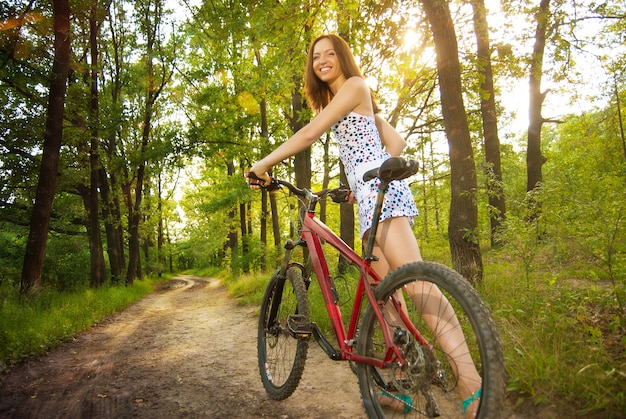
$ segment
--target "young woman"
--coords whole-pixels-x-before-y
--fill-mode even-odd
[[[322,35],[312,43],[307,60],[305,90],[309,104],[317,114],[313,120],[250,169],[261,181],[248,178],[248,184],[254,188],[271,180],[269,173],[274,165],[306,149],[332,128],[338,144],[340,157],[344,165],[352,194],[357,203],[361,238],[367,239],[375,203],[378,180],[363,182],[362,175],[367,171],[378,166],[391,156],[399,156],[407,144],[393,127],[377,115],[378,109],[349,47],[343,39],[334,35]],[[382,279],[389,271],[408,263],[422,260],[420,250],[412,230],[412,218],[418,214],[410,189],[405,181],[393,181],[386,196],[373,254],[379,259],[372,266]],[[468,355],[455,357],[455,351],[467,353],[465,339],[450,305],[445,303],[446,309],[439,308],[443,297],[437,287],[433,286],[427,296],[415,293],[412,299],[419,299],[423,317],[433,319],[428,323],[441,325],[442,319],[448,319],[449,325],[454,331],[439,339],[442,346],[458,365],[459,389],[467,417],[475,417],[481,379]]]

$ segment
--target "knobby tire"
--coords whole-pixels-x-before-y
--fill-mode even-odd
[[[455,312],[465,336],[466,343],[482,382],[475,384],[483,391],[479,401],[477,418],[499,418],[502,414],[506,376],[501,345],[495,324],[488,309],[475,289],[458,273],[440,264],[429,262],[419,262],[406,265],[390,273],[375,289],[376,300],[380,302],[383,315],[393,336],[398,336],[398,345],[403,351],[407,365],[404,369],[396,367],[381,369],[363,364],[358,364],[358,374],[363,403],[370,418],[411,417],[431,417],[464,418],[462,403],[457,386],[455,361],[445,354],[440,343],[426,323],[420,312],[428,303],[428,298],[410,299],[407,289],[427,295],[427,288],[435,284],[450,303]],[[383,359],[385,348],[380,325],[372,308],[368,306],[362,320],[356,351]],[[392,297],[398,298],[398,291],[402,292],[402,300],[406,305],[411,321],[429,343],[422,345],[403,334],[407,329],[399,319],[397,309],[389,308]],[[434,327],[440,337],[450,330],[449,324],[440,327],[438,322]],[[418,310],[417,303],[422,309]]]
[[[309,305],[305,285],[298,268],[291,267],[286,270],[286,278],[280,278],[278,271],[272,276],[265,292],[261,306],[258,328],[258,360],[260,373],[265,390],[273,400],[284,400],[293,393],[298,385],[303,372],[308,349],[308,339],[292,337],[288,330],[287,321],[289,315],[298,315],[303,323],[309,323]],[[272,311],[276,311],[276,317],[271,319]]]

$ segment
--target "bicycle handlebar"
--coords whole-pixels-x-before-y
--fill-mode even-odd
[[[269,192],[273,192],[280,189],[283,186],[287,188],[292,193],[297,196],[305,197],[309,200],[314,197],[321,198],[327,195],[330,196],[334,203],[343,203],[347,202],[350,193],[350,189],[340,188],[327,188],[320,191],[316,192],[303,188],[299,188],[287,181],[274,178],[271,178],[270,185],[258,185],[263,189],[267,190]],[[252,172],[248,172],[246,175],[250,178],[256,180],[262,180]]]
[[[399,180],[404,179],[418,172],[419,164],[416,160],[407,160],[401,157],[390,157],[378,168],[370,170],[363,175],[363,180],[366,182],[378,177],[381,181],[388,183],[394,180]],[[346,189],[338,188],[325,189],[318,192],[313,192],[307,189],[303,189],[299,188],[287,181],[271,178],[270,185],[258,185],[269,192],[277,191],[282,186],[286,187],[295,195],[310,199],[315,197],[320,198],[324,196],[329,195],[334,202],[341,203],[347,202],[350,191]],[[255,180],[262,180],[252,172],[247,172],[246,176]]]

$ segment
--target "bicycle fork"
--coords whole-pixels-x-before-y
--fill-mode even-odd
[[[291,253],[296,246],[300,246],[305,242],[301,239],[297,241],[288,240],[285,246],[285,252],[277,277],[277,282],[275,286],[275,294],[270,309],[270,313],[268,319],[268,326],[274,324],[276,320],[286,281],[287,281],[287,271],[289,267],[295,266],[299,268],[304,276],[305,269],[302,264],[295,262],[290,262]],[[308,339],[312,334],[309,319],[298,313],[298,307],[295,312],[288,315],[286,325],[281,326],[284,333],[287,333],[294,338],[299,339]],[[304,284],[308,289],[308,282]]]

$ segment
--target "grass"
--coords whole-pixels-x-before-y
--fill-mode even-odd
[[[258,273],[243,276],[236,280],[228,281],[229,296],[236,298],[240,305],[249,305],[260,306],[266,286],[271,276],[271,273]]]
[[[611,291],[605,286],[590,280],[581,279],[573,280],[555,277],[551,272],[536,272],[528,283],[523,272],[518,272],[507,263],[486,263],[487,269],[483,295],[491,307],[494,318],[498,324],[505,354],[509,379],[508,389],[517,406],[531,402],[536,405],[553,404],[557,401],[575,410],[578,415],[589,417],[618,418],[626,416],[626,343],[625,332],[626,322],[623,317],[618,315]]]
[[[123,309],[152,291],[153,281],[149,280],[135,281],[133,287],[108,286],[97,289],[85,289],[67,293],[61,293],[44,291],[24,299],[20,299],[15,289],[0,286],[0,372],[7,365],[29,356],[41,354],[65,340],[103,320],[108,316]]]

